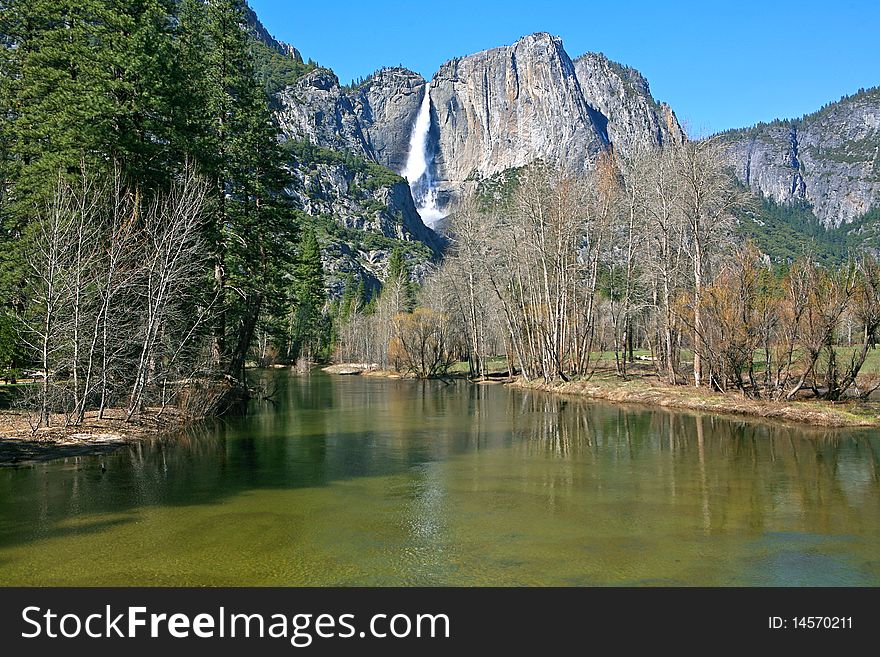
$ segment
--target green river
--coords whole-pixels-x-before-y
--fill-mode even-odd
[[[249,415],[189,436],[125,447],[108,455],[71,458],[0,470],[0,584],[5,585],[851,585],[880,585],[880,434],[874,431],[824,432],[778,424],[598,403],[510,389],[500,385],[406,381],[318,374],[299,377],[282,372],[267,374],[276,390],[274,403],[260,402]]]

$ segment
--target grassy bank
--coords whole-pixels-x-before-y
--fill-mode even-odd
[[[719,414],[746,416],[781,421],[803,423],[819,427],[880,427],[880,403],[855,401],[831,402],[812,400],[781,402],[751,399],[736,393],[722,393],[685,386],[671,386],[658,381],[652,370],[636,366],[628,379],[624,380],[611,371],[601,369],[587,380],[559,381],[548,383],[542,380],[526,381],[520,378],[507,382],[513,387],[588,398],[618,403],[629,403]],[[395,371],[382,369],[375,365],[340,364],[322,368],[328,373],[390,378],[413,378]],[[449,377],[467,378],[466,363],[450,370]],[[498,358],[491,369],[506,370],[506,361]]]
[[[684,386],[670,386],[657,381],[654,377],[639,374],[625,381],[612,373],[599,372],[587,380],[560,381],[548,383],[542,380],[526,381],[519,379],[509,385],[517,388],[543,391],[620,403],[631,403],[720,414],[743,415],[792,422],[807,423],[813,426],[832,427],[880,427],[880,403],[850,401],[844,402],[807,401],[777,402],[751,399],[735,393],[719,393],[708,390]]]

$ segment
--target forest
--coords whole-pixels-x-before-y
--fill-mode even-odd
[[[271,94],[317,67],[292,51],[276,51],[250,34],[243,0],[2,0],[0,63],[0,371],[6,382],[29,381],[16,396],[34,431],[52,425],[76,426],[111,412],[127,421],[165,414],[191,418],[219,415],[249,396],[246,367],[271,364],[366,363],[424,379],[463,371],[473,379],[485,378],[500,360],[507,375],[550,382],[589,378],[603,367],[624,381],[634,375],[761,399],[868,397],[880,384],[880,377],[870,363],[880,319],[880,264],[858,245],[869,243],[872,217],[833,234],[810,222],[810,208],[761,202],[737,183],[724,165],[719,139],[670,144],[624,157],[606,151],[589,170],[542,161],[478,183],[452,207],[446,256],[417,282],[408,254],[424,246],[365,232],[357,243],[386,252],[381,290],[349,272],[341,288],[328,292],[320,235],[351,231],[329,217],[305,215],[286,192],[292,160],[310,167],[338,163],[362,175],[368,187],[401,183],[401,177],[375,163],[301,141],[279,142]]]
[[[244,373],[248,358],[273,356],[293,361],[326,347],[325,294],[320,252],[314,230],[284,195],[286,154],[278,140],[268,92],[315,67],[256,41],[247,29],[246,5],[240,0],[26,0],[0,2],[0,117],[0,367],[7,382],[30,378],[39,385],[25,386],[21,401],[35,429],[53,423],[80,424],[88,412],[102,417],[110,408],[135,420],[147,409],[160,413],[172,408],[194,418],[218,413],[248,394]]]

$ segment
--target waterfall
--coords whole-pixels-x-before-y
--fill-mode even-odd
[[[429,92],[429,86],[426,82],[424,93],[419,112],[410,137],[408,157],[401,175],[408,181],[417,210],[424,223],[428,226],[432,226],[446,215],[437,207],[437,192],[432,170],[433,156],[430,150],[431,104]]]

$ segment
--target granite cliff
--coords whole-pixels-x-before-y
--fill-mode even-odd
[[[880,88],[872,88],[844,98],[800,119],[778,121],[723,133],[717,136],[726,144],[728,161],[739,180],[750,188],[779,203],[804,202],[810,204],[816,216],[827,228],[834,228],[853,221],[880,204]]]
[[[632,156],[645,147],[660,147],[672,143],[682,143],[687,138],[669,104],[656,102],[650,91],[648,81],[635,69],[612,61],[600,53],[587,53],[574,60],[576,74],[583,93],[606,140],[613,145],[614,150],[625,157]]]
[[[546,33],[538,33],[522,38],[511,46],[495,48],[447,62],[439,70],[429,86],[437,135],[436,177],[441,184],[454,189],[469,179],[481,179],[539,159],[578,168],[588,167],[608,144],[580,87],[573,63],[563,48],[561,40]]]
[[[431,125],[429,141],[432,152],[433,177],[440,188],[443,203],[470,181],[480,180],[539,159],[577,168],[589,167],[601,152],[611,147],[625,156],[644,146],[656,146],[686,138],[671,108],[653,99],[647,81],[635,70],[615,63],[598,54],[587,54],[572,62],[560,39],[543,32],[526,36],[509,46],[499,47],[447,61],[428,84],[419,74],[400,68],[382,69],[354,88],[343,88],[333,73],[319,68],[279,93],[278,120],[286,139],[303,140],[328,148],[346,150],[400,172],[404,167],[411,133],[426,87],[431,99]]]
[[[575,168],[589,167],[601,151],[610,150],[626,158],[642,150],[688,139],[671,107],[654,99],[647,80],[638,71],[592,52],[571,60],[558,37],[536,32],[508,45],[457,58],[444,63],[430,82],[404,68],[384,68],[357,85],[343,86],[331,71],[317,67],[280,91],[276,97],[281,138],[351,154],[399,173],[405,169],[412,131],[425,93],[430,96],[430,128],[427,139],[432,180],[438,186],[440,207],[446,206],[462,188],[539,159]],[[728,161],[738,178],[752,190],[777,203],[808,207],[825,227],[832,228],[855,221],[880,203],[880,89],[875,88],[847,97],[799,120],[776,121],[715,136],[725,143]],[[419,241],[432,235],[415,228],[407,233]],[[299,56],[287,46],[272,40],[272,47]],[[376,222],[362,221],[367,230],[377,230]]]

